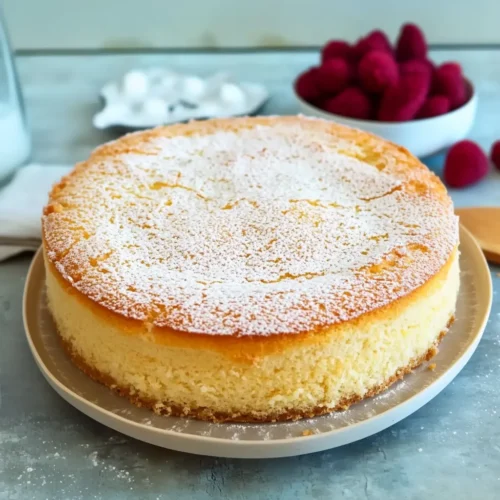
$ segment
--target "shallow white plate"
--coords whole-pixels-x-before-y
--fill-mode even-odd
[[[25,287],[23,311],[27,339],[38,366],[49,383],[61,396],[78,409],[99,422],[134,438],[160,446],[185,452],[224,457],[249,458],[269,458],[305,454],[339,446],[370,436],[398,422],[423,406],[449,384],[469,360],[481,337],[489,314],[492,299],[491,280],[487,264],[478,246],[468,232],[461,228],[461,289],[457,307],[457,319],[441,345],[439,354],[431,361],[437,365],[433,372],[426,364],[380,395],[355,405],[346,411],[298,422],[267,424],[217,424],[173,417],[160,417],[145,409],[138,408],[87,377],[70,362],[59,344],[54,324],[47,309],[44,291],[44,270],[41,252],[37,253],[32,263]]]

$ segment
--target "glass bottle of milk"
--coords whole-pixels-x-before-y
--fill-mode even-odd
[[[12,52],[11,51],[3,15],[0,11],[0,182],[6,178],[16,169],[28,160],[31,150],[31,142],[25,113],[23,100]]]

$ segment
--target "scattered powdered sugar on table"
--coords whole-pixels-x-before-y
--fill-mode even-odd
[[[96,450],[88,455],[88,459],[89,459],[93,467],[98,467],[108,472],[115,474],[116,478],[124,480],[128,482],[132,482],[133,478],[129,471],[118,467],[112,464],[107,463],[106,464],[107,460],[102,460],[99,456],[99,454]]]
[[[97,451],[93,451],[95,452],[90,453],[88,457],[91,462],[93,466],[98,466],[99,464],[97,457],[98,455]]]
[[[253,335],[305,331],[346,320],[383,305],[419,286],[440,269],[457,243],[457,223],[448,198],[429,190],[433,177],[425,168],[411,165],[403,171],[401,165],[409,160],[396,149],[381,154],[375,141],[365,154],[356,143],[335,137],[323,123],[307,119],[307,127],[298,119],[233,131],[218,130],[202,136],[203,129],[188,136],[165,137],[160,130],[144,136],[137,134],[103,148],[54,192],[43,222],[49,257],[73,287],[111,310],[161,326],[198,333]],[[384,168],[380,170],[356,157],[371,153],[383,157]]]

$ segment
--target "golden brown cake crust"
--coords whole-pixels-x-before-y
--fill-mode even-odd
[[[320,416],[337,411],[347,410],[351,405],[374,396],[386,390],[393,384],[411,372],[423,363],[432,359],[438,352],[438,346],[455,320],[453,315],[447,324],[446,329],[441,332],[432,346],[421,356],[413,360],[405,367],[399,368],[395,374],[390,377],[383,383],[371,388],[364,396],[356,395],[345,398],[332,408],[319,407],[306,411],[291,410],[278,414],[244,414],[240,413],[226,414],[219,412],[214,412],[208,408],[185,408],[165,402],[152,401],[142,398],[129,388],[120,386],[109,376],[100,372],[86,363],[84,359],[75,352],[70,343],[59,337],[62,346],[75,365],[84,373],[95,381],[111,389],[119,395],[127,398],[134,406],[147,408],[160,415],[184,417],[191,418],[219,423],[224,422],[241,422],[245,423],[260,422],[277,422],[292,421]]]
[[[66,285],[105,310],[116,321],[129,321],[150,327],[158,335],[169,332],[250,338],[320,331],[392,304],[422,286],[445,266],[459,239],[451,201],[439,179],[404,149],[363,132],[353,130],[329,122],[296,117],[217,120],[165,127],[130,135],[99,148],[53,189],[43,217],[43,239],[47,258]],[[266,148],[245,150],[246,144],[264,146],[266,138],[275,130],[282,130],[289,160],[307,154],[307,163],[315,163],[318,172],[305,179],[309,194],[274,198],[259,192],[259,178],[248,182],[231,198],[232,190],[243,179],[222,173],[219,163],[230,167],[236,160],[253,161],[256,154],[262,156],[266,172],[280,146],[268,158]],[[216,167],[209,165],[216,181],[208,179],[199,190],[188,168],[175,170],[169,162],[185,158],[189,165],[208,155],[205,138],[210,135],[210,144],[218,144]],[[349,240],[358,228],[357,212],[363,212],[362,223],[377,215],[364,232]],[[186,236],[166,259],[165,252],[193,224],[193,234]],[[211,227],[200,236],[193,217],[197,214]],[[287,185],[286,171],[280,179],[289,191],[296,184],[293,178]],[[209,242],[212,233],[227,240]],[[280,230],[280,243],[271,235]],[[304,140],[300,150],[291,144]],[[331,187],[343,185],[340,195]],[[186,206],[191,210],[187,219],[183,215]],[[158,167],[159,160],[167,163],[168,168]],[[359,245],[366,243],[366,249],[360,252]],[[304,233],[303,241],[293,239]],[[275,252],[277,243],[285,245]],[[236,159],[230,153],[242,153]]]

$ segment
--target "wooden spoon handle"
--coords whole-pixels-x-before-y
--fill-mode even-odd
[[[24,238],[12,237],[0,236],[0,246],[15,247],[20,247],[33,250],[37,250],[41,244],[41,240],[34,238]]]
[[[488,261],[498,264],[500,264],[500,207],[469,207],[465,208],[456,209],[455,212],[460,218],[460,223],[470,231],[477,241],[486,257]]]

